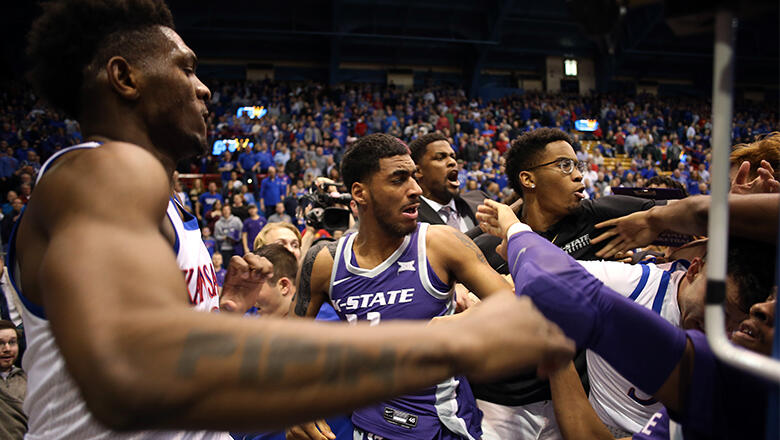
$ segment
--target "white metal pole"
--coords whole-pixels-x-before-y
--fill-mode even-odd
[[[728,225],[729,156],[731,143],[731,131],[733,108],[734,39],[736,35],[737,21],[732,11],[721,9],[716,12],[713,72],[713,83],[712,116],[713,132],[712,140],[713,158],[711,166],[712,188],[708,228],[707,298],[707,305],[705,315],[705,325],[708,341],[713,351],[722,361],[752,373],[780,383],[780,361],[731,345],[725,333],[725,319],[722,304],[725,298],[725,282],[727,265]]]

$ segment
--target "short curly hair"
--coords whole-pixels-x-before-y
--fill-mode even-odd
[[[506,174],[511,187],[517,194],[522,195],[523,193],[519,177],[520,172],[537,165],[538,158],[542,155],[546,146],[554,141],[564,141],[572,145],[572,140],[568,134],[561,130],[552,128],[538,128],[538,129],[528,132],[520,136],[511,142],[511,148],[505,153],[506,165]]]
[[[79,115],[84,82],[113,56],[122,56],[131,63],[143,61],[156,48],[168,43],[163,34],[157,30],[159,26],[174,28],[171,12],[163,0],[66,0],[57,2],[50,2],[43,5],[43,14],[35,20],[28,35],[27,53],[31,66],[28,76],[38,94],[51,105],[74,117]]]
[[[380,159],[401,155],[409,155],[409,147],[399,139],[393,136],[381,133],[364,136],[357,141],[346,151],[342,159],[341,168],[344,183],[348,191],[351,191],[352,185],[356,182],[363,182],[368,177],[380,170]]]
[[[427,146],[433,142],[444,141],[449,142],[448,138],[442,134],[437,132],[433,132],[419,137],[409,143],[410,154],[413,161],[417,164],[427,151]]]

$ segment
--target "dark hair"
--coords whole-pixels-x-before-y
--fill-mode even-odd
[[[20,337],[19,331],[16,326],[13,322],[8,320],[0,319],[0,330],[9,329],[13,329],[16,334],[18,340]]]
[[[432,143],[438,141],[445,141],[449,143],[448,138],[439,132],[434,132],[419,137],[411,142],[409,145],[410,154],[413,161],[417,164],[427,150],[427,146]]]
[[[523,193],[519,178],[519,173],[534,166],[537,159],[543,153],[546,146],[553,142],[560,141],[564,141],[571,144],[572,140],[568,134],[558,129],[550,128],[541,128],[528,132],[520,136],[511,142],[511,148],[505,153],[506,163],[506,174],[510,184],[517,194],[522,195]]]
[[[684,185],[678,181],[673,179],[668,176],[662,176],[656,175],[646,181],[645,186],[649,187],[652,185],[664,185],[668,188],[673,189],[678,189],[683,192],[685,197],[689,195],[687,190]]]
[[[122,56],[132,63],[141,61],[150,54],[155,53],[152,49],[167,43],[162,33],[157,30],[156,26],[174,27],[171,12],[162,0],[68,0],[43,4],[44,13],[34,21],[28,36],[27,54],[31,64],[29,78],[38,93],[52,105],[63,110],[71,116],[78,116],[81,109],[81,99],[85,82],[97,73],[98,68],[114,56]]]
[[[773,291],[775,283],[776,255],[776,246],[769,244],[732,236],[729,240],[729,246],[727,266],[727,274],[738,287],[740,301],[739,306],[747,313],[752,305],[765,301]]]
[[[366,136],[361,138],[348,148],[342,159],[341,168],[341,172],[347,191],[351,191],[353,183],[358,182],[362,182],[369,176],[377,172],[380,168],[379,163],[380,159],[390,157],[401,155],[409,155],[409,148],[399,139],[387,134],[378,133]]]
[[[285,277],[289,278],[294,282],[297,274],[298,264],[294,254],[282,245],[275,243],[271,243],[263,246],[255,251],[256,255],[267,258],[273,265],[273,275],[270,280],[274,283],[278,282],[280,278]]]

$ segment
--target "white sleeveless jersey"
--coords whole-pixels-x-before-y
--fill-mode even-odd
[[[189,300],[196,310],[205,311],[219,311],[219,292],[215,272],[210,255],[203,242],[197,219],[194,215],[187,212],[175,199],[171,198],[168,203],[167,214],[176,234],[174,249],[177,255],[177,262],[184,276],[187,285]],[[179,210],[185,218],[179,215]]]
[[[19,267],[15,259],[15,241],[16,231],[14,227],[10,242],[7,266],[13,269],[11,279],[22,301],[22,315],[27,343],[27,348],[23,360],[23,366],[28,375],[27,392],[23,408],[28,417],[28,432],[24,438],[30,440],[73,439],[141,439],[192,440],[231,439],[227,433],[162,431],[125,432],[119,433],[110,430],[99,423],[88,410],[78,388],[69,373],[55,340],[43,308],[32,303],[25,297],[17,281],[19,277]],[[213,267],[207,251],[201,240],[199,230],[181,219],[171,201],[168,207],[168,214],[177,236],[176,242],[177,260],[186,276],[191,275],[187,280],[191,303],[199,310],[211,310],[219,306]],[[99,143],[85,143],[61,150],[51,157],[40,169],[38,182],[52,162],[62,155],[73,150],[98,147]]]
[[[589,272],[618,293],[655,312],[674,325],[679,327],[681,318],[677,297],[677,289],[679,282],[686,272],[688,261],[680,260],[673,263],[661,265],[649,264],[632,265],[618,262],[604,261],[579,261]],[[637,388],[615,370],[600,356],[588,350],[586,354],[587,358],[587,366],[591,389],[589,399],[598,416],[605,424],[634,433],[638,432],[655,413],[664,407],[650,395]]]

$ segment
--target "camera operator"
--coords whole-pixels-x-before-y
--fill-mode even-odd
[[[305,194],[299,198],[299,216],[304,218],[306,225],[303,247],[307,250],[310,245],[320,239],[337,239],[347,230],[353,226],[354,222],[349,206],[351,199],[351,194],[339,192],[339,184],[327,178],[318,178]],[[304,249],[301,254],[306,254]]]

